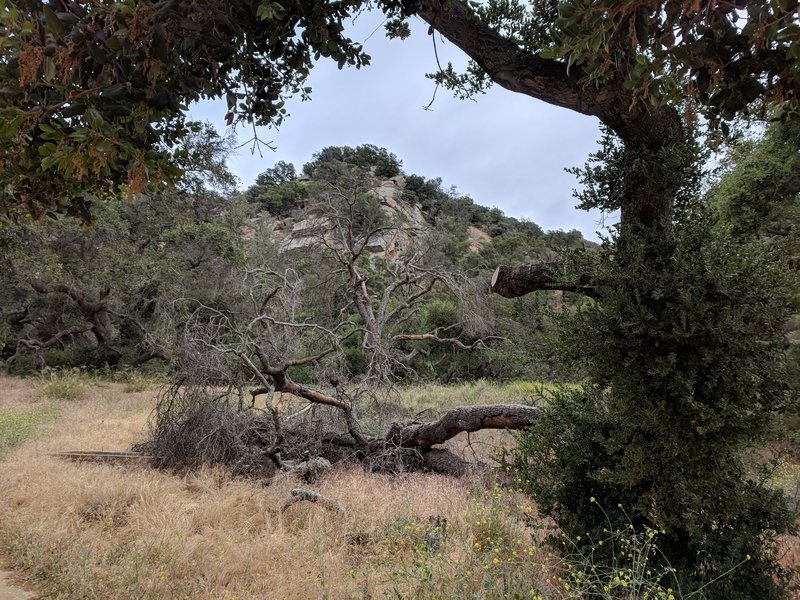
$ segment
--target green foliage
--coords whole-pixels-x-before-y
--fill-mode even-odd
[[[50,400],[78,400],[83,398],[87,392],[85,377],[77,370],[71,370],[69,371],[51,371],[45,380],[46,382],[44,386],[40,391],[41,397]]]
[[[232,266],[243,263],[244,251],[233,203],[207,192],[175,193],[147,197],[134,204],[106,203],[96,206],[97,223],[90,228],[71,218],[21,223],[8,229],[12,240],[4,256],[7,266],[0,274],[0,290],[2,323],[0,357],[7,360],[16,353],[18,340],[32,340],[34,348],[23,347],[9,367],[18,374],[43,367],[102,366],[106,363],[131,363],[151,352],[163,355],[170,335],[163,329],[174,315],[172,299],[187,296],[203,301],[226,297],[225,284]],[[71,330],[77,332],[54,339],[59,333]],[[220,207],[228,208],[226,216],[219,216]],[[34,346],[54,341],[39,350]]]
[[[221,259],[227,262],[236,263],[241,263],[244,258],[241,242],[226,223],[219,221],[197,221],[182,223],[164,234],[162,238],[163,243],[176,251],[182,248],[185,252],[185,260],[192,269],[207,261]]]
[[[265,210],[276,216],[281,216],[299,207],[308,196],[308,191],[307,187],[296,181],[297,176],[294,164],[279,161],[271,168],[259,174],[254,185],[245,192],[245,197],[247,201],[258,205],[260,210]]]
[[[566,169],[577,177],[583,189],[574,194],[580,202],[578,208],[585,210],[599,209],[605,212],[613,212],[632,202],[645,202],[651,198],[671,197],[676,219],[682,217],[682,211],[689,209],[696,197],[703,173],[700,166],[704,154],[696,141],[688,134],[684,143],[652,150],[638,146],[625,146],[609,128],[604,127],[600,143],[601,147],[599,151],[591,155],[585,168]]]
[[[244,120],[264,124],[279,124],[286,115],[285,98],[296,93],[306,98],[311,89],[302,86],[314,60],[323,55],[339,63],[360,66],[370,62],[360,45],[343,36],[343,22],[362,2],[321,3],[312,10],[303,4],[287,5],[264,1],[193,3],[127,0],[110,4],[4,2],[0,7],[0,49],[4,58],[0,71],[0,86],[5,90],[0,102],[2,183],[1,208],[7,214],[71,213],[90,219],[89,208],[100,196],[126,191],[133,196],[145,187],[177,182],[183,170],[170,151],[178,140],[190,133],[185,107],[203,98],[226,97],[229,123]]]
[[[557,542],[560,547],[561,563],[566,571],[558,578],[566,593],[559,597],[574,599],[593,598],[608,600],[620,598],[662,600],[687,600],[691,598],[705,598],[705,589],[740,569],[752,558],[748,555],[726,572],[693,591],[681,590],[681,582],[675,577],[675,569],[664,560],[660,547],[662,537],[666,532],[646,527],[639,531],[627,518],[624,508],[620,505],[606,510],[596,498],[590,496],[589,503],[594,504],[606,517],[607,529],[603,530],[601,537],[592,537],[588,534],[578,535],[574,540],[562,534]],[[613,518],[614,522],[628,522],[624,527],[615,526],[609,514],[619,514],[623,518]]]
[[[369,144],[364,144],[354,148],[346,146],[333,146],[327,147],[314,154],[312,161],[303,165],[303,172],[308,175],[313,175],[316,169],[330,162],[340,162],[367,170],[374,168],[374,175],[378,177],[390,178],[400,174],[402,163],[396,156],[385,149]]]
[[[769,235],[776,239],[783,238],[794,247],[794,251],[800,256],[800,204],[797,199],[800,192],[800,118],[771,124],[761,139],[743,141],[732,149],[729,156],[729,165],[709,194],[709,202],[720,213],[720,217],[731,223],[735,234],[740,236]]]
[[[457,324],[459,320],[459,313],[457,304],[450,300],[435,300],[425,305],[425,326],[429,329],[449,327]]]
[[[368,358],[360,340],[355,336],[351,336],[345,340],[342,346],[343,357],[348,376],[355,378],[365,373],[368,367]]]
[[[468,264],[478,264],[485,268],[493,268],[501,264],[509,265],[520,264],[527,264],[535,261],[548,247],[547,240],[541,232],[526,230],[520,228],[504,232],[491,238],[489,242],[480,248],[479,252],[474,257],[470,257]]]
[[[377,228],[403,228],[402,216],[389,214],[369,189],[376,183],[366,167],[330,158],[317,166],[308,182],[285,181],[293,176],[293,167],[280,162],[243,195],[225,195],[197,187],[140,198],[137,203],[102,203],[95,207],[96,222],[89,227],[74,219],[43,220],[0,226],[0,259],[7,268],[0,272],[2,305],[0,358],[13,357],[20,339],[44,342],[62,330],[92,326],[91,317],[78,302],[103,302],[103,316],[108,318],[105,343],[116,353],[112,361],[100,352],[94,330],[64,337],[45,349],[25,348],[7,367],[17,374],[31,373],[45,366],[64,368],[83,366],[102,368],[107,362],[126,369],[153,350],[168,363],[175,358],[175,341],[197,301],[222,311],[236,310],[246,286],[256,285],[241,269],[284,271],[286,258],[266,229],[243,235],[252,226],[245,221],[257,203],[279,216],[288,212],[298,218],[321,218],[349,230],[356,241]],[[457,276],[465,266],[485,277],[498,263],[532,259],[549,241],[574,243],[573,234],[543,233],[535,224],[521,222],[442,189],[440,181],[410,176],[405,198],[417,193],[428,203],[425,211],[434,225],[420,238],[426,266],[445,267]],[[471,354],[425,340],[404,344],[403,352],[420,351],[410,368],[428,380],[459,381],[480,377],[502,379],[550,376],[554,366],[551,358],[532,358],[531,350],[553,331],[544,304],[529,298],[510,303],[495,297],[485,317],[492,334],[510,337]],[[330,276],[336,270],[327,252],[317,253],[302,247],[291,251],[291,265],[308,290],[306,301],[294,318],[333,327],[343,319],[359,320],[345,292]],[[439,327],[452,327],[445,334],[469,340],[463,307],[447,287],[438,285],[392,333],[424,333]],[[368,289],[376,304],[398,273],[398,261],[365,251],[357,260],[357,268],[369,278]],[[361,342],[354,335],[343,343],[340,356],[345,372],[354,378],[364,374],[369,360]],[[467,228],[475,225],[504,232],[477,254],[471,252]],[[59,292],[37,293],[31,287],[32,280],[48,286],[63,286]],[[311,382],[317,369],[305,368],[298,377]],[[399,295],[386,307],[391,311],[402,301]],[[393,156],[380,149],[379,156]]]
[[[0,412],[0,455],[20,444],[35,437],[43,425],[57,417],[59,413],[55,409],[41,406],[22,412],[16,412],[6,411]]]
[[[606,506],[620,504],[628,509],[633,526],[667,530],[660,543],[664,564],[675,568],[684,593],[697,589],[736,566],[749,554],[753,559],[704,590],[713,598],[782,598],[779,582],[786,574],[775,564],[774,535],[795,529],[782,494],[767,487],[765,477],[747,467],[746,454],[768,438],[773,420],[796,405],[787,380],[782,331],[796,281],[773,250],[757,241],[744,244],[698,208],[692,220],[655,233],[622,236],[606,248],[598,275],[604,283],[602,298],[575,314],[564,336],[566,358],[582,363],[592,383],[583,390],[558,394],[546,408],[544,418],[522,437],[514,462],[545,513],[553,517],[570,538],[588,532],[596,540],[607,526],[607,517],[589,498],[601,499]]]
[[[293,164],[280,160],[272,168],[268,169],[257,176],[255,184],[261,186],[271,186],[284,184],[293,181],[297,178],[296,170]]]
[[[312,90],[304,84],[315,61],[325,56],[341,67],[370,64],[362,46],[345,36],[345,21],[368,6],[364,0],[285,4],[264,0],[231,3],[218,0],[196,3],[127,0],[113,3],[4,2],[0,8],[0,86],[4,91],[0,105],[1,206],[6,214],[75,214],[89,221],[94,202],[178,182],[185,171],[176,142],[192,133],[186,107],[204,98],[226,98],[228,124],[246,121],[261,125],[279,125],[287,115],[286,99],[296,94],[306,99]],[[582,82],[633,90],[635,100],[679,102],[692,97],[714,120],[734,118],[737,112],[772,104],[796,111],[800,57],[797,1],[780,0],[747,4],[746,13],[723,3],[701,11],[695,3],[672,0],[641,5],[610,2],[492,0],[482,3],[457,4],[469,25],[493,29],[507,43],[559,70],[563,67],[582,70]],[[476,61],[461,75],[449,64],[430,77],[463,97],[485,90],[492,79]],[[406,38],[409,16],[426,10],[414,3],[384,0],[376,4],[387,16],[387,34]],[[354,149],[348,158],[375,166],[379,175],[397,174],[397,162],[370,145]],[[609,122],[623,120],[624,105]],[[590,100],[582,112],[593,113]]]
[[[553,43],[542,56],[563,58],[582,73],[585,81],[598,84],[620,78],[620,63],[626,64],[623,73],[625,87],[634,91],[639,100],[680,103],[686,97],[695,97],[712,120],[731,120],[748,109],[763,109],[770,104],[797,106],[800,68],[800,52],[797,47],[800,31],[797,2],[777,0],[745,3],[746,11],[720,4],[703,10],[696,3],[670,0],[642,5],[638,3],[619,4],[610,0],[591,3],[571,0],[559,3],[558,16],[552,29]]]

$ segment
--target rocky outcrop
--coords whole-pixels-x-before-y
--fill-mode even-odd
[[[293,225],[291,231],[282,242],[280,248],[281,253],[302,248],[306,248],[317,244],[324,236],[326,232],[330,227],[330,222],[324,218],[309,218],[297,222]]]
[[[390,222],[397,224],[397,228],[372,236],[366,248],[371,255],[391,259],[401,255],[410,245],[410,240],[429,232],[432,228],[425,218],[420,206],[407,203],[402,199],[406,184],[404,176],[397,176],[387,179],[373,177],[373,184],[367,193],[378,199]],[[293,219],[277,220],[271,217],[262,215],[251,221],[244,233],[247,239],[254,237],[256,230],[268,228],[271,239],[280,240],[280,253],[311,247],[321,240],[330,226],[330,222],[324,218],[307,217],[297,221]],[[302,183],[309,182],[306,178]]]

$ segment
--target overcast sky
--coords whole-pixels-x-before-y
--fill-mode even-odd
[[[312,101],[302,102],[297,98],[287,104],[290,116],[279,129],[259,130],[259,137],[274,144],[277,152],[262,146],[263,158],[246,146],[239,149],[230,166],[247,188],[258,174],[281,159],[299,167],[325,146],[373,144],[397,154],[406,173],[441,178],[445,187],[453,186],[482,205],[499,208],[509,216],[528,219],[547,229],[578,229],[591,240],[600,227],[600,214],[575,210],[571,191],[577,184],[574,176],[564,172],[565,167],[582,166],[599,138],[598,121],[495,86],[475,101],[456,100],[447,90],[439,90],[431,110],[423,110],[431,99],[435,85],[423,75],[436,69],[432,39],[422,21],[412,22],[412,37],[405,41],[387,40],[383,34],[381,14],[362,15],[351,29],[351,38],[362,42],[373,61],[367,68],[338,70],[334,63],[323,61],[316,65],[307,84],[313,88]],[[192,115],[211,121],[219,130],[224,130],[225,101],[195,106]],[[464,53],[437,35],[437,44],[443,65],[450,60],[457,66],[465,64]],[[252,137],[252,130],[243,127],[238,131],[240,144]]]

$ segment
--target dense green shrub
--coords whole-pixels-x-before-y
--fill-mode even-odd
[[[276,216],[281,216],[294,209],[298,208],[306,199],[308,195],[307,187],[297,182],[291,181],[278,184],[253,185],[245,193],[245,198],[250,202],[258,205],[259,209],[267,211]]]
[[[725,228],[697,209],[690,221],[647,236],[643,232],[622,236],[606,246],[598,275],[604,284],[602,297],[575,314],[564,334],[565,358],[582,363],[592,383],[581,390],[561,392],[545,410],[543,419],[522,437],[513,461],[544,514],[552,516],[568,536],[598,537],[609,524],[606,515],[589,499],[625,508],[634,527],[664,530],[659,546],[664,563],[677,570],[676,575],[685,593],[727,574],[702,592],[715,599],[783,598],[779,582],[786,576],[772,552],[776,534],[794,531],[794,520],[781,493],[765,486],[767,468],[754,470],[746,461],[767,439],[773,422],[796,404],[786,377],[782,329],[791,306],[792,274],[768,246],[757,241],[745,243],[732,237]]]

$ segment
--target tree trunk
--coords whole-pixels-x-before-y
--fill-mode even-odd
[[[424,468],[435,473],[457,477],[461,477],[467,474],[473,465],[467,461],[460,458],[449,450],[437,448],[433,448],[423,453],[423,464]]]
[[[449,410],[436,421],[429,423],[393,424],[386,436],[386,441],[401,447],[427,449],[437,444],[441,444],[463,432],[474,432],[484,429],[507,429],[518,430],[528,428],[540,415],[540,409],[534,406],[497,404],[459,407]]]
[[[523,296],[534,291],[549,291],[558,290],[576,292],[592,297],[598,297],[597,288],[588,275],[582,275],[576,283],[568,283],[557,276],[558,271],[563,270],[557,261],[518,266],[498,266],[491,279],[491,287],[492,291],[506,298],[514,298]]]

